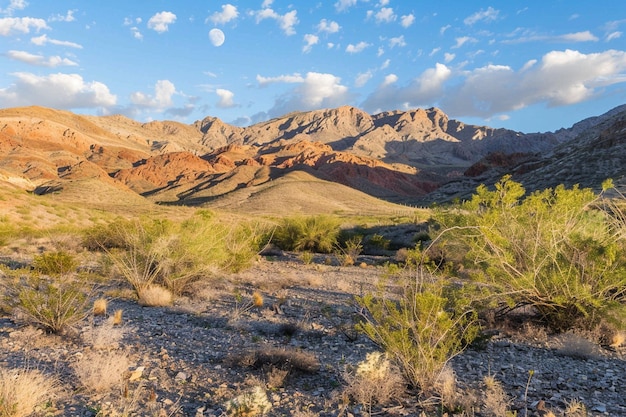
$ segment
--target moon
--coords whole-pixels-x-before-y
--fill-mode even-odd
[[[211,42],[215,47],[219,47],[223,44],[225,40],[225,36],[222,30],[216,28],[209,30],[209,38]]]

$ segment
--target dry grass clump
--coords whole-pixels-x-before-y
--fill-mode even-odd
[[[458,387],[456,375],[454,371],[450,365],[446,365],[440,373],[435,383],[434,390],[439,397],[439,401],[442,408],[453,414],[474,408],[476,401],[477,401],[473,393],[463,391]]]
[[[596,344],[579,334],[572,332],[568,332],[559,336],[557,341],[560,345],[556,352],[560,355],[581,359],[590,359],[596,356],[598,348]]]
[[[403,378],[399,369],[391,363],[385,354],[378,352],[372,352],[367,355],[365,360],[358,364],[355,370],[349,371],[344,374],[344,378],[347,383],[346,394],[360,404],[364,406],[370,416],[373,404],[379,404],[384,405],[398,398],[404,391],[405,383]]]
[[[94,299],[93,308],[93,315],[96,316],[105,316],[107,312],[108,300],[105,298],[99,298],[95,300]]]
[[[0,368],[0,417],[21,417],[29,415],[35,411],[36,407],[40,405],[46,401],[54,399],[58,392],[57,384],[55,380],[47,376],[36,370],[16,369],[12,369]]]
[[[120,326],[115,324],[114,316],[99,325],[92,325],[83,332],[82,338],[86,345],[90,346],[94,349],[99,350],[110,350],[119,348],[122,340],[129,330],[127,327]]]
[[[81,356],[77,361],[71,365],[82,386],[89,391],[101,393],[106,392],[117,386],[121,388],[125,373],[127,372],[130,365],[130,361],[125,353],[117,351],[90,351]]]
[[[504,390],[501,383],[492,376],[486,376],[483,381],[485,385],[485,390],[483,402],[483,409],[487,417],[507,417],[511,415],[509,408],[512,402]]]
[[[170,306],[173,301],[173,297],[172,292],[165,288],[158,285],[150,285],[137,291],[138,292],[138,303],[142,306],[155,307],[159,307]]]
[[[283,348],[264,346],[257,349],[239,354],[229,356],[226,361],[230,364],[246,367],[263,368],[267,366],[271,366],[275,368],[299,371],[307,373],[314,373],[318,371],[320,367],[320,363],[317,357],[312,353],[303,351],[293,348]]]

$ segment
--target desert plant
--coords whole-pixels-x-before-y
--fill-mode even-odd
[[[93,307],[92,311],[94,316],[105,316],[107,313],[108,300],[105,298],[99,298],[93,301]]]
[[[464,268],[472,278],[490,291],[492,302],[501,306],[503,312],[527,305],[532,305],[554,330],[562,331],[581,324],[590,327],[596,324],[599,317],[609,317],[617,311],[623,312],[623,303],[626,299],[626,244],[623,214],[617,207],[588,189],[558,187],[535,192],[524,198],[525,191],[522,185],[511,180],[510,176],[505,176],[495,186],[493,192],[481,185],[471,200],[461,205],[460,210],[446,210],[435,216],[442,228],[441,245],[453,247],[455,252],[465,253]],[[614,322],[623,321],[617,317]]]
[[[404,380],[396,367],[387,357],[387,355],[379,352],[367,353],[366,359],[358,364],[355,370],[349,370],[344,373],[344,378],[347,383],[345,393],[364,407],[368,415],[372,415],[372,406],[375,404],[385,405],[392,401],[402,394],[405,386]]]
[[[340,246],[338,246],[339,257],[342,265],[345,266],[350,266],[355,264],[359,255],[360,255],[363,250],[362,240],[362,236],[353,236],[348,239]]]
[[[53,275],[68,274],[76,270],[78,263],[72,255],[64,251],[58,251],[54,252],[49,252],[36,256],[33,261],[34,270],[46,275]]]
[[[54,399],[58,390],[58,386],[55,380],[36,370],[20,369],[12,369],[0,368],[0,417],[24,417],[32,414],[37,406],[47,401]]]
[[[19,317],[25,321],[42,327],[46,330],[55,333],[63,333],[82,321],[91,313],[90,296],[93,292],[89,284],[69,276],[64,276],[47,279],[42,278],[36,275],[27,275],[9,289],[14,295],[11,302]]]
[[[77,361],[71,365],[82,386],[89,391],[101,393],[106,392],[115,387],[121,388],[125,373],[127,372],[130,365],[127,353],[111,350],[109,351],[92,351],[84,353]]]
[[[336,246],[340,232],[339,228],[340,224],[338,219],[334,217],[326,215],[308,216],[300,216],[285,218],[279,226],[274,232],[273,241],[276,245],[285,250],[304,251],[311,251],[325,253],[330,253]]]
[[[511,398],[507,395],[499,381],[492,376],[486,376],[483,380],[485,387],[485,392],[483,402],[484,411],[488,417],[512,417],[515,415],[510,412],[509,408],[512,402]]]
[[[161,286],[154,284],[141,288],[138,292],[138,303],[143,306],[150,307],[161,307],[170,306],[173,301],[173,296],[170,290]]]
[[[192,283],[205,277],[214,275],[219,269],[238,270],[247,266],[256,255],[262,232],[247,224],[222,222],[201,213],[179,223],[156,220],[140,220],[126,225],[125,229],[118,232],[123,238],[123,249],[106,249],[111,260],[121,274],[133,287],[139,293],[146,287],[156,284],[166,288],[176,295],[186,292]]]
[[[386,288],[385,282],[381,283],[376,291],[356,299],[363,309],[362,316],[364,320],[358,326],[367,336],[384,349],[398,365],[408,381],[424,395],[431,395],[435,384],[440,373],[451,358],[461,352],[465,345],[473,340],[478,331],[476,315],[465,298],[460,295],[459,289],[442,278],[434,276],[426,270],[424,263],[406,269],[393,279],[400,288],[400,295],[395,295]]]
[[[264,389],[260,386],[256,386],[251,390],[240,395],[226,402],[225,407],[227,415],[238,417],[251,417],[266,414],[271,408],[271,404]]]

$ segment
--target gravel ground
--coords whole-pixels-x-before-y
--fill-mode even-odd
[[[252,269],[195,287],[193,296],[179,299],[170,307],[141,307],[120,288],[107,288],[104,292],[109,299],[108,311],[123,310],[122,325],[113,327],[105,317],[92,318],[69,336],[46,335],[36,329],[15,324],[12,317],[0,318],[0,366],[10,369],[36,369],[56,378],[60,390],[55,399],[39,410],[38,415],[89,416],[215,416],[226,415],[229,401],[261,387],[269,402],[267,416],[364,416],[366,410],[345,396],[346,373],[378,347],[352,329],[358,314],[352,297],[370,289],[385,269],[370,265],[345,267],[320,264],[306,265],[291,258],[263,258]],[[609,350],[590,345],[576,335],[550,337],[540,331],[518,330],[503,326],[488,342],[479,348],[470,348],[450,362],[458,380],[456,394],[474,409],[466,408],[465,415],[486,416],[484,377],[489,375],[501,382],[512,409],[520,415],[561,415],[575,400],[586,407],[588,415],[626,416],[626,362],[623,348]],[[107,356],[113,360],[99,380],[113,378],[115,383],[104,389],[88,390],[76,370],[87,358]],[[373,406],[375,415],[442,415],[437,410],[417,401],[409,392],[384,406]],[[115,381],[114,364],[125,366],[123,381]],[[263,295],[263,305],[254,306],[250,300],[254,290]]]

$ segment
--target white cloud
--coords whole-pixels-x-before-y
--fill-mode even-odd
[[[261,10],[256,12],[256,19],[257,23],[265,19],[273,19],[277,21],[280,27],[287,36],[292,35],[296,33],[294,26],[299,23],[297,16],[297,11],[293,10],[283,15],[276,13],[273,9],[269,8],[265,8]]]
[[[357,0],[339,0],[334,4],[335,8],[338,12],[340,12],[344,11],[353,6],[357,4]]]
[[[446,25],[442,27],[441,26],[439,33],[440,31],[440,35],[444,35],[446,31],[450,28],[451,28],[451,25]]]
[[[58,14],[49,18],[48,20],[52,22],[58,21],[65,22],[71,22],[75,21],[75,16],[74,18],[73,14],[75,10],[68,10],[66,14],[67,15],[62,15]]]
[[[11,0],[8,7],[4,9],[0,9],[0,13],[10,16],[16,11],[25,9],[28,5],[28,4],[29,3],[24,0]]]
[[[326,19],[322,19],[318,25],[317,26],[317,30],[320,32],[333,33],[337,33],[341,28],[339,24],[337,22],[333,21],[327,21]]]
[[[143,39],[143,35],[137,27],[131,27],[130,29],[132,34],[135,39],[141,40]]]
[[[26,63],[31,65],[47,67],[70,66],[77,66],[77,63],[66,58],[63,58],[59,56],[52,56],[47,58],[41,55],[37,55],[22,51],[11,50],[6,53],[8,58],[15,60]]]
[[[594,41],[598,41],[599,39],[589,31],[580,32],[567,34],[561,36],[557,38],[563,41],[568,42],[581,42]]]
[[[295,73],[291,75],[283,75],[275,77],[264,77],[260,75],[256,75],[256,79],[260,86],[263,87],[275,83],[301,83],[305,80],[299,73]]]
[[[273,3],[273,0],[264,0],[262,4],[262,8],[266,8],[270,7]]]
[[[62,109],[110,107],[116,105],[117,97],[111,93],[105,84],[98,82],[85,82],[79,74],[65,74],[61,73],[39,76],[31,73],[19,72],[11,74],[17,80],[8,87],[0,89],[0,107],[10,107],[30,105],[38,105]]]
[[[388,8],[384,7],[374,14],[374,17],[377,23],[390,23],[396,19],[397,15],[394,13],[392,8]]]
[[[606,36],[606,40],[607,42],[612,40],[617,39],[621,37],[623,33],[619,31],[616,31],[612,32]]]
[[[234,93],[228,90],[219,88],[214,92],[218,95],[219,99],[216,105],[219,108],[229,108],[237,106],[234,102]]]
[[[168,11],[164,11],[154,14],[149,20],[147,24],[148,28],[154,30],[159,33],[162,33],[168,31],[170,25],[175,23],[177,16],[173,13]]]
[[[588,31],[584,31],[582,32],[578,32],[559,35],[542,35],[534,34],[526,35],[513,39],[504,40],[502,43],[509,44],[514,44],[539,41],[546,42],[557,42],[570,43],[596,41],[600,39]]]
[[[146,94],[139,92],[133,92],[130,97],[131,102],[136,106],[143,108],[149,108],[158,110],[162,110],[173,105],[173,96],[176,92],[175,86],[170,80],[158,80],[155,85],[154,90],[155,90],[154,95]]]
[[[54,45],[61,46],[69,47],[82,50],[83,46],[77,43],[72,42],[68,41],[64,41],[48,38],[46,34],[36,37],[31,38],[30,42],[36,45],[41,46],[49,43]]]
[[[274,117],[294,111],[305,111],[323,108],[334,108],[345,104],[351,101],[352,97],[347,88],[341,84],[341,79],[331,74],[325,73],[309,72],[295,88],[279,97],[272,108],[268,112],[269,117]]]
[[[467,25],[472,25],[480,21],[489,22],[497,20],[499,13],[500,12],[492,7],[488,7],[487,10],[481,10],[471,15],[464,19],[464,23]]]
[[[469,36],[465,36],[463,37],[459,37],[455,38],[456,44],[451,48],[459,48],[465,44],[469,42],[474,43],[478,41],[474,38],[468,37]]]
[[[377,53],[377,57],[381,57],[385,52],[384,48],[382,47],[378,47]]]
[[[394,74],[389,74],[378,87],[360,106],[367,111],[376,112],[382,110],[422,106],[432,106],[433,102],[440,98],[444,90],[445,82],[452,76],[452,72],[446,65],[437,63],[435,67],[427,69],[409,84],[403,87],[398,85],[398,77]]]
[[[454,60],[456,56],[455,54],[451,53],[444,53],[444,62],[447,63],[448,63]]]
[[[403,28],[407,28],[409,27],[413,24],[415,20],[415,16],[412,14],[408,14],[410,15],[405,15],[401,16],[401,26],[405,27]]]
[[[398,81],[398,79],[397,75],[393,74],[388,74],[384,79],[382,84],[380,85],[383,87],[385,87],[394,84]]]
[[[517,72],[509,67],[492,65],[475,69],[466,73],[464,82],[458,87],[448,92],[447,97],[444,101],[445,108],[450,114],[486,117],[540,103],[544,103],[551,107],[573,104],[589,99],[600,89],[620,83],[626,83],[626,52],[613,50],[597,53],[585,54],[572,50],[565,50],[546,53],[539,62],[529,61]]]
[[[357,53],[361,52],[366,48],[370,46],[370,44],[363,41],[362,41],[355,45],[351,44],[349,44],[346,48],[346,52],[351,53]]]
[[[305,44],[302,49],[303,53],[307,53],[311,51],[313,45],[317,44],[319,40],[319,37],[315,35],[311,34],[305,34],[304,37]]]
[[[429,54],[430,58],[431,57],[438,53],[441,49],[440,47],[437,47],[433,49]]]
[[[392,48],[398,46],[398,47],[402,47],[406,46],[406,43],[404,39],[404,35],[402,35],[398,37],[394,37],[389,40],[389,46]]]
[[[43,29],[50,29],[45,20],[37,18],[25,17],[20,18],[8,17],[0,18],[0,36],[8,36],[16,32],[25,33],[29,33],[32,28],[37,32]]]
[[[225,24],[237,18],[239,14],[236,6],[230,4],[222,5],[222,11],[213,13],[208,19],[215,24]]]
[[[388,68],[390,64],[390,59],[388,59],[384,61],[380,68],[381,70],[384,69]]]
[[[372,71],[366,71],[368,72],[358,74],[355,80],[355,86],[358,87],[363,87],[373,76],[373,75]]]

